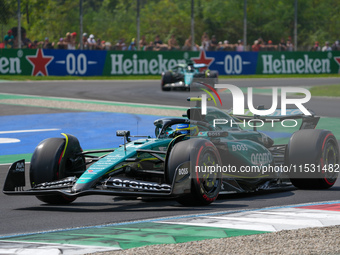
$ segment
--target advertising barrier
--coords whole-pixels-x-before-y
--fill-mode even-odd
[[[240,75],[263,74],[330,74],[339,73],[340,69],[340,52],[336,51],[330,52],[237,52],[219,51],[207,52],[201,51],[197,52],[189,51],[117,51],[63,50],[22,49],[22,50],[9,49],[2,49],[0,52],[0,75],[63,76],[105,76],[128,75],[158,75],[165,71],[170,70],[178,63],[182,63],[191,60],[197,63],[203,63],[207,64],[210,70],[217,70],[220,75]]]
[[[329,52],[274,52],[260,53],[257,61],[257,65],[256,74],[318,74],[339,73],[340,61],[340,51],[331,51]]]

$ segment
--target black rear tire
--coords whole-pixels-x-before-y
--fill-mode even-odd
[[[208,77],[211,78],[218,78],[218,72],[216,71],[211,71],[208,73]]]
[[[209,82],[213,87],[215,87],[214,85],[218,83],[218,72],[216,71],[209,71],[207,74],[207,78],[211,78],[208,80],[213,80]]]
[[[286,155],[286,164],[289,165],[296,166],[296,170],[300,171],[300,166],[304,167],[306,163],[308,177],[314,177],[312,178],[305,178],[300,175],[299,178],[291,178],[290,180],[295,187],[302,189],[327,189],[333,186],[337,179],[338,173],[335,171],[323,171],[324,166],[332,165],[334,167],[339,165],[339,149],[337,141],[333,134],[327,130],[317,130],[311,129],[309,130],[299,130],[293,134],[287,146]],[[317,171],[312,172],[313,165]],[[319,168],[321,172],[317,172]]]
[[[195,171],[196,166],[212,166],[221,165],[221,161],[219,153],[215,146],[208,140],[204,139],[194,138],[175,144],[171,152],[170,152],[166,174],[166,179],[171,183],[174,178],[176,169],[178,168],[186,162],[190,162],[191,193],[177,198],[176,200],[181,204],[187,206],[198,206],[207,205],[215,201],[219,193],[221,186],[222,176],[222,172],[212,172],[212,173],[200,171]]]

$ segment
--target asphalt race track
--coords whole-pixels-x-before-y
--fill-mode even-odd
[[[168,217],[182,215],[257,208],[273,206],[280,206],[291,204],[338,200],[340,193],[340,180],[332,189],[319,191],[297,190],[293,188],[278,192],[265,192],[247,195],[222,196],[210,206],[204,207],[184,207],[172,200],[146,200],[104,196],[91,196],[78,198],[75,202],[67,206],[53,206],[44,204],[34,197],[26,196],[6,196],[1,193],[0,198],[1,209],[0,236],[6,236],[14,234],[44,231],[58,229],[97,225],[128,221],[134,221],[159,217]],[[165,105],[187,106],[186,99],[190,93],[179,91],[161,92],[159,81],[50,81],[46,82],[0,82],[0,93],[7,93],[72,98],[103,100],[125,102]],[[220,83],[226,83],[246,87],[252,86],[256,87],[279,86],[309,86],[327,84],[340,84],[340,78],[331,78],[311,79],[244,79],[220,80]],[[308,108],[314,109],[318,115],[333,117],[340,117],[339,109],[340,99],[313,98],[308,104]],[[73,112],[68,110],[34,107],[0,105],[0,116],[40,114]],[[7,173],[8,165],[0,165],[0,186],[2,187]],[[264,104],[271,102],[269,96],[259,96],[254,100]],[[1,150],[6,149],[0,143]],[[227,100],[226,104],[233,105]]]
[[[56,97],[76,98],[85,99],[101,100],[136,103],[164,105],[182,106],[187,107],[188,103],[186,100],[190,93],[181,91],[162,92],[160,88],[160,81],[152,80],[126,81],[108,80],[110,81],[46,81],[24,82],[0,82],[1,93],[10,93],[30,95],[38,95]],[[241,87],[281,87],[285,86],[298,87],[306,87],[318,85],[325,85],[340,84],[340,78],[335,78],[304,78],[296,79],[292,78],[278,79],[220,79],[219,84],[232,84]],[[314,97],[305,105],[309,108],[314,110],[317,114],[321,116],[340,117],[340,114],[335,105],[340,105],[340,99],[322,99]],[[259,95],[254,98],[254,105],[265,104],[263,105],[271,107],[271,98],[267,96],[261,96]],[[231,98],[227,97],[223,100],[223,104],[228,108],[232,108],[232,102]]]

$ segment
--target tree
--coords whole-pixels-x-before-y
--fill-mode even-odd
[[[15,13],[15,11],[11,9],[10,1],[6,0],[0,0],[0,23],[5,25],[8,24],[9,20]]]
[[[121,38],[125,38],[128,43],[137,36],[136,21],[136,14],[137,0],[83,0],[84,15],[83,20],[83,31],[114,44]],[[26,29],[31,40],[43,40],[44,37],[48,37],[52,40],[57,40],[68,32],[79,32],[79,1],[69,0],[22,0],[22,24]],[[173,33],[181,45],[190,34],[191,1],[175,0],[139,0],[141,5],[140,14],[140,34],[146,36],[147,41],[153,41],[157,33],[165,43]],[[232,44],[243,37],[243,0],[195,0],[195,33],[196,43],[200,44],[200,39],[203,32],[207,32],[210,36],[215,35],[219,41],[229,40]],[[286,39],[293,35],[294,23],[294,0],[248,0],[247,7],[247,32],[248,42],[252,42],[260,37],[265,41],[271,40],[275,43],[279,42],[282,37]],[[306,48],[316,40],[322,43],[326,41],[334,41],[340,39],[340,0],[298,0],[298,44]],[[0,0],[0,21],[7,29],[17,25],[17,0]]]

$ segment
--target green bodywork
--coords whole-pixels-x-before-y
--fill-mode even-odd
[[[158,159],[147,153],[138,152],[138,150],[150,150],[154,151],[165,152],[169,150],[169,144],[173,141],[174,137],[170,137],[172,133],[168,130],[175,130],[175,127],[164,127],[158,123],[164,123],[162,119],[155,121],[156,129],[159,128],[164,131],[156,131],[157,138],[152,138],[140,139],[128,142],[90,166],[78,179],[73,189],[75,191],[83,190],[91,186],[103,177],[122,172],[127,167],[131,166],[142,169],[144,168],[140,165],[143,161],[154,162],[154,167],[158,168],[160,171],[164,171],[165,166],[163,162],[157,164]],[[214,143],[219,151],[223,165],[246,166],[256,166],[273,164],[273,159],[270,152],[265,146],[264,139],[271,139],[260,132],[252,131],[245,131],[237,126],[219,125],[210,128],[202,127],[198,124],[200,132],[194,136],[187,135],[185,139],[196,138],[208,139]],[[226,113],[216,108],[209,107],[207,115],[203,121],[212,125],[213,119],[226,119],[231,121],[232,117]],[[233,175],[224,174],[224,178],[247,178],[245,177],[257,178],[262,177],[257,175],[249,175],[249,173]],[[227,136],[217,137],[211,137],[210,134],[215,131],[226,131]],[[165,159],[166,154],[158,154]],[[194,122],[184,118],[183,121]],[[172,119],[168,118],[164,122]]]

